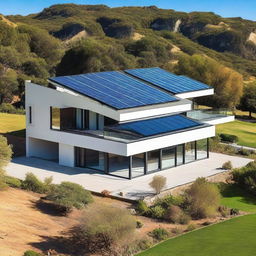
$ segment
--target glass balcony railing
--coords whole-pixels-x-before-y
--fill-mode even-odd
[[[234,114],[230,111],[226,109],[215,109],[217,110],[211,109],[197,109],[199,110],[194,110],[187,112],[186,116],[193,119],[201,121],[213,120],[213,119],[225,117],[233,115]]]

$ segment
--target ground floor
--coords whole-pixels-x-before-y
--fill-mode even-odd
[[[103,152],[81,147],[74,147],[69,145],[56,143],[44,140],[29,138],[29,156],[37,157],[48,160],[56,161],[60,164],[66,166],[83,168],[101,172],[108,175],[129,179],[130,179],[154,173],[167,169],[190,163],[194,161],[205,159],[209,157],[209,142],[208,138],[176,145],[129,156],[125,156],[111,153]]]
[[[52,176],[54,183],[59,183],[63,181],[68,181],[78,183],[90,191],[99,192],[105,190],[109,190],[112,195],[118,196],[122,191],[124,198],[135,200],[148,196],[152,196],[153,192],[149,184],[155,174],[153,173],[130,180],[108,175],[101,171],[84,168],[76,168],[61,166],[56,162],[33,158],[19,157],[13,159],[6,169],[8,175],[23,179],[27,172],[32,172],[41,179]],[[170,168],[163,170],[159,173],[167,178],[166,190],[194,181],[197,177],[208,177],[220,173],[224,171],[221,167],[224,162],[231,161],[234,168],[242,167],[252,160],[235,156],[232,156],[209,152],[209,158],[199,161],[194,161],[184,165],[180,165],[174,168]]]

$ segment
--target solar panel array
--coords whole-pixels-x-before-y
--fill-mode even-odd
[[[151,119],[144,120],[131,122],[112,126],[112,128],[121,131],[127,131],[135,133],[144,136],[151,136],[160,134],[170,132],[186,129],[199,126],[203,124],[200,123],[189,119],[182,115],[171,115],[173,116],[168,116]]]
[[[147,105],[171,102],[178,100],[174,96],[152,87],[141,81],[126,74],[116,71],[105,72],[91,73],[79,75],[56,77],[49,79],[50,81],[54,82],[74,91],[84,95],[92,98],[102,103],[110,106],[116,109],[122,109],[143,106]]]
[[[208,89],[212,88],[207,85],[197,81],[184,76],[180,76],[176,75],[157,67],[153,68],[147,68],[135,69],[125,70],[125,72],[133,76],[150,83],[172,93],[176,94],[181,93],[200,90]]]

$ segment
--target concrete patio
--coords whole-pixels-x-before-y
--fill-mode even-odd
[[[61,166],[54,162],[33,158],[19,157],[13,159],[6,169],[7,174],[22,179],[24,179],[26,172],[33,172],[38,178],[43,179],[52,175],[54,183],[59,183],[63,181],[68,181],[77,183],[81,185],[85,188],[91,191],[98,192],[105,190],[111,191],[111,194],[117,196],[121,192],[123,192],[125,198],[134,200],[153,195],[153,191],[148,184],[156,174],[165,176],[167,179],[167,184],[166,189],[168,189],[191,182],[199,177],[207,177],[224,171],[221,167],[224,162],[228,161],[232,162],[233,167],[242,167],[252,160],[244,158],[214,153],[210,153],[210,158],[194,162],[140,177],[129,180],[110,176],[100,172],[92,170],[79,168],[72,168]]]

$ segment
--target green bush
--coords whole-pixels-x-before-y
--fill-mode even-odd
[[[231,170],[233,167],[231,161],[229,161],[225,162],[222,166],[222,169],[229,170]]]
[[[234,135],[221,133],[220,135],[219,133],[219,135],[221,139],[221,141],[233,143],[236,143],[238,141],[238,137]]]
[[[219,190],[217,186],[213,184],[208,182],[205,178],[198,178],[185,192],[186,204],[187,209],[191,216],[198,219],[200,218],[204,218],[208,217],[215,216],[215,215],[220,204],[220,194]]]
[[[164,208],[165,209],[166,209],[171,205],[175,205],[179,206],[183,204],[184,202],[184,198],[181,196],[176,196],[169,195],[165,196],[166,197],[156,199],[156,202],[155,200],[154,205],[158,205]]]
[[[6,190],[8,187],[8,186],[5,181],[4,179],[5,175],[5,172],[4,171],[0,169],[0,191]]]
[[[136,228],[138,228],[138,229],[143,227],[143,223],[141,221],[137,220],[136,223]]]
[[[233,209],[230,209],[230,215],[239,215],[240,213],[239,209],[235,208],[231,208]]]
[[[146,203],[142,200],[139,200],[136,206],[136,210],[139,214],[143,215],[147,215],[147,212],[148,214],[150,210]]]
[[[9,186],[15,188],[21,188],[22,184],[22,181],[20,179],[13,177],[9,176],[5,176],[4,178],[4,182]]]
[[[218,210],[222,216],[223,217],[227,217],[228,216],[230,212],[228,208],[225,206],[219,206]]]
[[[75,183],[69,182],[62,182],[61,184],[53,186],[51,190],[48,192],[46,197],[47,199],[52,201],[60,210],[67,213],[68,212],[74,207],[79,209],[83,207],[87,204],[92,202],[93,200],[91,193],[83,188],[81,185]]]
[[[23,255],[24,256],[42,256],[42,254],[36,252],[31,250],[27,250]]]
[[[12,104],[8,103],[2,103],[0,106],[0,112],[14,114],[25,114],[25,110],[22,108],[15,108]]]
[[[33,173],[27,173],[25,179],[22,183],[22,186],[21,186],[23,189],[39,193],[45,193],[46,191],[44,183],[37,178]]]
[[[244,149],[246,148],[241,148],[238,150],[238,154],[245,156],[249,156],[254,153],[252,150]]]
[[[153,230],[149,233],[150,236],[159,241],[167,239],[169,235],[169,233],[166,229],[162,228],[157,228]]]
[[[158,219],[162,219],[164,217],[165,213],[165,209],[160,206],[155,206],[151,208],[150,209],[150,213],[151,217]]]

